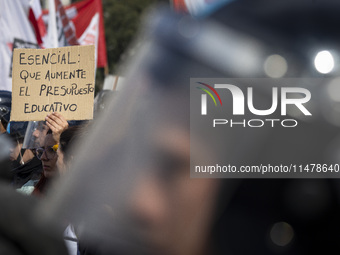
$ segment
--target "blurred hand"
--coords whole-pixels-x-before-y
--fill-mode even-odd
[[[57,112],[53,112],[53,113],[47,115],[45,119],[46,121],[47,126],[52,130],[52,134],[54,139],[58,144],[59,142],[60,136],[63,131],[67,129],[69,125],[65,118],[61,114]]]

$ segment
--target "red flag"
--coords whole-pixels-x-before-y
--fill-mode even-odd
[[[60,17],[63,29],[64,34],[67,41],[69,45],[79,45],[78,38],[77,40],[78,36],[76,34],[75,29],[73,25],[73,22],[71,23],[69,18],[66,13],[65,9],[62,4],[60,0],[55,0],[55,4],[56,12],[58,12]]]
[[[172,3],[172,5],[175,11],[182,13],[188,13],[188,9],[186,4],[185,1],[186,0],[173,0]]]
[[[43,15],[41,7],[40,2],[39,0],[34,0],[30,2],[29,17],[29,19],[34,29],[34,33],[35,31],[37,41],[40,46],[43,47],[44,42],[46,41],[46,37],[47,33],[46,32],[46,28],[43,19]]]
[[[99,14],[98,39],[98,47],[97,51],[98,55],[97,63],[97,67],[103,67],[107,66],[106,42],[105,39],[104,22],[103,18],[102,1],[100,0],[85,0],[78,2],[66,7],[65,6],[66,11],[74,17],[70,17],[76,29],[77,38],[81,38],[86,30],[90,25],[92,20],[97,13]],[[86,35],[84,40],[89,40],[86,38]]]
[[[182,13],[188,13],[193,16],[196,17],[203,17],[208,15],[218,9],[222,6],[228,3],[234,1],[232,0],[172,0],[171,2],[174,10],[177,12]]]
[[[103,67],[107,66],[107,60],[105,36],[103,16],[102,5],[102,0],[85,0],[77,2],[68,6],[63,7],[62,5],[58,4],[59,0],[56,0],[56,8],[59,13],[65,37],[69,45],[74,45],[78,44],[85,45],[94,44],[97,49],[97,67]],[[44,15],[48,14],[48,10],[44,10]],[[73,37],[75,32],[76,38]]]

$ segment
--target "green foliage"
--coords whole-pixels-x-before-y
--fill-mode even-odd
[[[154,0],[102,0],[103,2],[104,19],[106,35],[107,51],[108,56],[109,66],[110,73],[114,73],[120,60],[123,58],[127,48],[135,36],[137,31],[139,28],[141,16],[145,9],[160,1]]]

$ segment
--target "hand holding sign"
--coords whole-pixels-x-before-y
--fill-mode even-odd
[[[88,46],[76,46],[48,49],[15,49],[13,55],[13,65],[12,104],[11,121],[34,121],[45,120],[46,115],[50,113],[57,112],[62,113],[66,120],[84,120],[93,118],[94,80],[95,60],[94,45]]]
[[[53,138],[56,143],[58,144],[61,133],[69,127],[68,123],[64,117],[60,113],[54,112],[54,113],[47,115],[45,119],[46,121],[47,126],[52,130]]]

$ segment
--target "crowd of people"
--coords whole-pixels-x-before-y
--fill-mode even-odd
[[[67,171],[69,163],[72,159],[73,155],[70,149],[77,136],[81,134],[84,123],[70,126],[68,121],[64,118],[62,114],[55,112],[47,115],[45,121],[35,122],[35,128],[27,130],[28,122],[9,122],[9,118],[11,109],[11,93],[7,91],[0,91],[0,101],[2,109],[1,122],[2,134],[7,135],[12,141],[12,147],[10,150],[9,158],[11,162],[11,167],[9,170],[8,180],[13,188],[26,195],[31,195],[39,197],[45,195],[52,180],[63,174]],[[65,229],[65,241],[69,250],[69,254],[78,255],[77,239],[72,224]],[[24,142],[26,134],[26,140],[32,140],[31,146],[23,148],[23,144],[29,144]]]
[[[224,6],[203,20],[194,19],[188,15],[176,14],[167,8],[158,8],[148,15],[141,38],[136,47],[137,54],[122,67],[126,78],[123,89],[106,105],[102,114],[93,120],[74,123],[65,119],[61,113],[54,112],[47,115],[44,122],[10,122],[11,100],[10,92],[0,91],[1,140],[11,141],[10,152],[6,161],[0,148],[1,177],[0,200],[4,217],[0,218],[0,254],[35,254],[84,255],[143,254],[188,255],[222,254],[322,254],[339,250],[340,184],[338,178],[276,178],[266,179],[236,178],[191,178],[190,164],[202,165],[215,160],[239,160],[259,164],[265,161],[288,164],[297,159],[304,163],[339,163],[339,127],[328,121],[327,116],[339,116],[339,98],[328,92],[327,86],[309,87],[313,95],[310,107],[314,115],[307,122],[299,115],[290,116],[300,121],[296,129],[278,127],[219,129],[206,136],[200,135],[204,128],[201,124],[193,129],[191,121],[199,118],[190,112],[190,78],[203,77],[252,78],[258,82],[257,78],[268,78],[265,56],[279,53],[287,59],[284,77],[312,78],[325,78],[313,69],[308,55],[317,46],[339,48],[336,26],[340,21],[338,13],[340,6],[335,0],[315,1],[292,1],[238,0]],[[270,105],[273,96],[263,93],[261,103]],[[281,113],[274,112],[271,118],[276,119]],[[326,78],[337,78],[335,71]],[[275,69],[283,67],[274,62]]]

